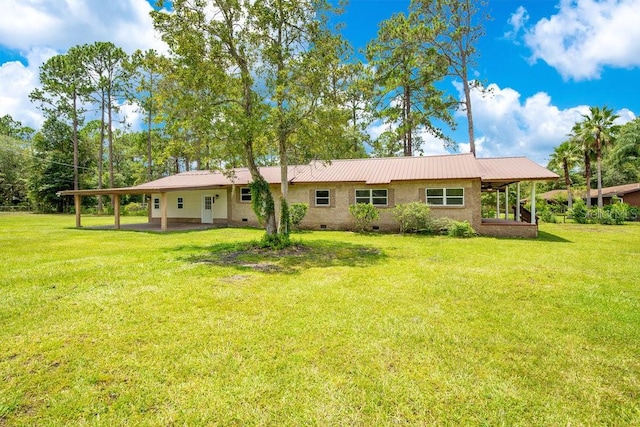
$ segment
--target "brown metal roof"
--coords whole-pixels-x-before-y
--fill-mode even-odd
[[[618,185],[620,186],[604,187],[602,189],[602,193],[604,197],[619,196],[623,196],[629,193],[640,191],[640,183],[630,183],[632,184]],[[591,198],[596,198],[598,193],[597,189],[591,189],[590,196],[591,194]]]
[[[393,181],[468,179],[479,179],[483,181],[504,182],[526,180],[544,180],[557,179],[558,175],[523,157],[476,159],[471,153],[463,154],[421,157],[375,158],[341,160],[326,162],[314,161],[307,165],[289,166],[288,177],[291,183],[361,182],[368,184],[387,184]],[[216,171],[189,171],[170,176],[132,187],[96,190],[62,191],[60,195],[135,194],[144,194],[182,189],[187,190],[203,189],[234,185],[247,185],[252,181],[248,168],[236,168],[231,175]],[[260,172],[269,184],[280,184],[280,167],[261,167]]]
[[[424,180],[465,179],[480,178],[480,174],[476,164],[476,160],[472,154],[420,157],[374,158],[342,160],[334,160],[329,163],[321,162],[312,162],[307,170],[302,172],[291,181],[295,183],[331,182],[363,182],[369,184],[387,184],[393,181]]]
[[[554,180],[560,178],[557,174],[524,157],[509,157],[505,158],[482,158],[476,159],[481,173],[482,181],[492,181],[496,182],[501,181],[507,181]]]

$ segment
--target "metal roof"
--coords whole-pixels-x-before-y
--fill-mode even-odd
[[[288,167],[288,178],[290,183],[316,183],[359,182],[369,184],[388,184],[394,181],[470,179],[480,179],[484,182],[501,182],[528,180],[546,180],[557,179],[558,175],[524,157],[475,159],[472,153],[448,155],[417,157],[373,158],[342,160],[335,160],[328,162],[314,161],[307,165],[296,165]],[[182,189],[189,190],[213,188],[232,185],[248,185],[252,180],[249,170],[245,168],[237,168],[224,173],[217,171],[189,171],[166,177],[133,187],[95,190],[62,191],[60,195],[135,194],[144,194]],[[260,167],[260,172],[269,184],[280,184],[280,167]]]
[[[504,182],[509,181],[552,180],[558,179],[559,175],[551,171],[524,157],[508,157],[504,158],[481,158],[477,159],[477,163],[481,172],[482,181]]]

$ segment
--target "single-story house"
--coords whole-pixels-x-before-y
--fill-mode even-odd
[[[640,207],[640,183],[633,183],[628,184],[602,188],[603,204],[607,205],[611,203],[614,196],[631,206]],[[541,194],[540,197],[549,202],[556,202],[559,198],[566,201],[567,197],[567,191],[560,189],[558,190],[552,190]],[[598,193],[597,189],[591,189],[590,194],[591,202],[593,206],[597,206],[597,201]],[[573,191],[574,198],[581,198],[586,201],[585,191],[579,192]]]
[[[520,181],[544,181],[557,179],[558,175],[523,157],[501,158],[476,158],[472,153],[436,156],[336,160],[328,162],[314,161],[305,165],[296,165],[288,167],[289,192],[288,203],[307,202],[310,209],[301,224],[304,229],[345,230],[352,228],[353,220],[349,211],[349,205],[361,202],[369,202],[380,209],[380,219],[373,224],[374,230],[389,231],[399,230],[391,209],[399,204],[417,201],[430,204],[432,215],[468,222],[481,234],[499,236],[537,237],[536,221],[527,223],[520,221],[519,202],[513,219],[509,219],[509,208],[505,205],[506,219],[483,219],[481,213],[481,192],[486,191],[501,191],[515,183],[519,200]],[[169,176],[133,187],[96,190],[62,191],[60,195],[74,195],[76,207],[76,225],[80,227],[80,201],[83,196],[110,195],[114,198],[116,228],[119,228],[120,194],[144,194],[150,197],[149,221],[160,223],[161,230],[166,230],[169,222],[215,223],[225,226],[260,226],[259,222],[252,210],[250,188],[251,176],[247,168],[238,168],[229,173],[214,171],[191,171]],[[280,197],[280,167],[261,167],[260,171],[270,186],[276,200]]]

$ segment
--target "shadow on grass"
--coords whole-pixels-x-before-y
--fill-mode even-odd
[[[567,243],[571,243],[571,241],[550,233],[542,231],[538,231],[538,241],[551,242]]]
[[[200,263],[222,266],[232,266],[245,271],[251,270],[272,273],[295,273],[308,268],[321,268],[341,266],[356,267],[364,267],[372,265],[380,261],[386,257],[380,249],[373,247],[342,242],[324,241],[312,241],[314,242],[296,243],[286,249],[278,250],[259,248],[255,242],[233,243],[225,243],[208,246],[181,246],[176,248],[177,251],[198,251],[202,253],[183,257],[187,262]]]

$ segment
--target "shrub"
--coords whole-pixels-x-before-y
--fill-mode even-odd
[[[639,208],[635,206],[630,206],[628,210],[628,214],[627,219],[629,221],[637,221],[640,217],[639,218],[640,212],[640,208]]]
[[[133,202],[132,202],[124,206],[123,207],[123,214],[126,216],[146,216],[148,213],[147,208],[143,207],[141,203]]]
[[[293,203],[289,208],[290,221],[294,229],[299,229],[299,225],[303,219],[305,217],[309,207],[309,203]]]
[[[290,239],[288,234],[277,233],[271,235],[265,234],[262,238],[257,244],[258,248],[280,250],[289,247],[292,243]]]
[[[571,215],[573,216],[575,222],[582,224],[586,224],[588,220],[589,213],[583,200],[582,199],[578,199],[573,202],[573,206],[571,211]]]
[[[464,237],[464,238],[477,236],[477,234],[468,221],[461,222],[459,221],[451,221],[448,230],[448,235],[452,237]]]
[[[428,230],[430,221],[430,211],[429,206],[424,203],[418,202],[410,202],[412,203],[401,204],[397,205],[392,211],[395,218],[399,224],[401,233],[416,233]]]
[[[369,229],[373,221],[378,220],[379,218],[379,213],[377,209],[370,203],[359,203],[350,205],[349,210],[351,214],[354,218],[355,226],[355,231],[359,232],[363,232]]]
[[[547,206],[540,213],[540,218],[543,222],[552,223],[557,223],[557,220],[552,209],[553,208],[551,208]]]
[[[608,212],[604,212],[607,213],[611,224],[620,225],[624,223],[627,219],[629,215],[629,210],[630,206],[627,204],[619,201],[609,205]]]
[[[450,219],[445,217],[439,218],[432,218],[430,219],[428,227],[426,231],[430,234],[444,235],[448,235],[451,225],[454,221]]]
[[[291,224],[290,213],[288,204],[286,200],[281,197],[280,200],[281,205],[280,220],[280,227],[279,234],[287,235],[288,236],[290,232]]]

